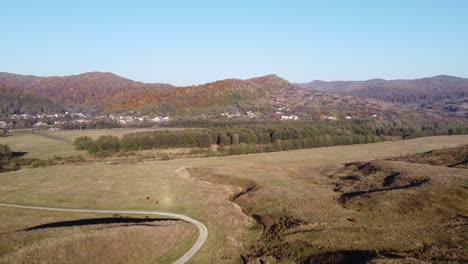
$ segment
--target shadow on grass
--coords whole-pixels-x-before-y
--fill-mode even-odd
[[[25,156],[28,152],[24,152],[18,151],[20,152],[13,152],[12,154],[12,158],[17,158]]]
[[[112,217],[107,218],[101,218],[83,219],[67,221],[49,223],[36,226],[24,229],[17,231],[28,231],[44,229],[53,228],[67,227],[84,226],[106,224],[136,224],[153,222],[160,221],[179,221],[181,220],[170,218],[134,218]]]
[[[395,190],[407,189],[415,187],[419,187],[423,185],[429,181],[429,179],[418,179],[411,183],[403,186],[384,188],[379,188],[371,190],[363,191],[357,191],[353,192],[345,193],[340,196],[340,202],[344,204],[350,200],[356,197],[365,195],[373,193]],[[390,177],[393,176],[392,174]]]
[[[378,255],[374,252],[368,251],[362,251],[358,250],[354,251],[350,251],[342,250],[344,251],[329,252],[317,255],[312,259],[307,261],[307,263],[320,264],[352,264],[363,263],[361,264],[367,263]]]

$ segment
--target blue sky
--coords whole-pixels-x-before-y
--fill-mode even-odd
[[[44,76],[76,74],[91,71],[107,71],[136,80],[147,82],[163,82],[177,85],[196,84],[227,78],[246,78],[274,73],[293,82],[305,82],[317,79],[328,80],[358,80],[374,78],[413,78],[444,74],[468,77],[468,1],[397,0],[301,1],[221,1],[76,1],[26,1],[0,1],[0,22],[2,26],[0,38],[0,71]]]

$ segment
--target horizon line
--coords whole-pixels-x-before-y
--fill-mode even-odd
[[[176,87],[184,87],[199,86],[226,80],[238,80],[245,81],[257,78],[262,78],[271,76],[279,78],[287,81],[292,84],[306,84],[317,81],[330,83],[331,82],[363,82],[376,80],[389,81],[407,81],[425,79],[440,77],[450,77],[455,78],[468,79],[468,77],[463,77],[455,75],[447,74],[438,74],[430,76],[421,77],[415,78],[381,78],[377,77],[368,79],[354,79],[350,80],[342,79],[333,80],[315,79],[305,82],[297,82],[291,81],[285,78],[280,75],[274,73],[257,76],[250,77],[246,78],[237,78],[235,77],[219,79],[201,83],[185,85],[175,85],[170,83],[164,82],[148,82],[132,79],[116,73],[108,71],[93,70],[75,74],[57,75],[45,75],[25,74],[21,74],[4,71],[0,71],[0,74],[7,74],[40,78],[61,78],[72,77],[89,74],[109,74],[114,75],[120,78],[126,79],[131,81],[146,84],[159,84],[170,85]]]

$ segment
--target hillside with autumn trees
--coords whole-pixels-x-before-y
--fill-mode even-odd
[[[147,92],[173,88],[173,86],[166,84],[149,84],[130,80],[111,73],[95,72],[91,72],[82,74],[60,77],[40,77],[28,75],[20,75],[8,73],[0,73],[0,82],[12,88],[46,98],[48,98],[70,110],[85,112],[101,112],[105,110],[105,105],[110,101],[113,103],[120,102],[122,103]]]
[[[445,112],[462,117],[468,117],[468,79],[458,77],[443,75],[433,77],[410,80],[390,80],[376,79],[364,81],[334,81],[330,82],[320,81],[314,81],[304,84],[300,84],[300,87],[318,90],[365,98],[371,98],[383,101],[417,106],[421,109],[428,109]]]
[[[65,111],[63,107],[47,99],[33,94],[12,89],[3,84],[0,83],[0,117],[15,114],[34,114],[55,113],[59,113]]]
[[[194,86],[178,87],[167,84],[153,84],[138,82],[109,73],[91,72],[82,74],[62,77],[42,77],[4,73],[0,73],[0,81],[11,89],[48,99],[52,103],[70,111],[84,112],[91,115],[134,112],[144,115],[162,115],[176,118],[209,119],[218,118],[223,113],[254,112],[257,119],[274,119],[279,115],[296,116],[301,119],[348,118],[368,118],[372,116],[390,118],[417,111],[422,111],[428,116],[443,118],[455,112],[430,102],[440,102],[441,98],[447,101],[456,101],[456,109],[463,108],[466,94],[465,79],[449,79],[440,77],[436,79],[391,82],[377,80],[359,83],[353,82],[325,82],[317,81],[307,84],[295,84],[275,75],[271,75],[243,80],[237,79],[227,79]],[[457,113],[453,117],[460,118],[464,116]],[[427,102],[426,107],[420,107],[423,102]]]

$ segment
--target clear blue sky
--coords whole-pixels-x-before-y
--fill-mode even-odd
[[[0,2],[0,71],[44,76],[76,74],[91,71],[107,71],[136,80],[148,82],[164,82],[178,85],[202,83],[225,78],[246,78],[274,73],[293,82],[304,82],[316,79],[329,80],[359,80],[373,78],[413,78],[444,74],[468,77],[468,1],[397,0],[281,1],[238,0],[234,1],[85,1],[14,0]]]

